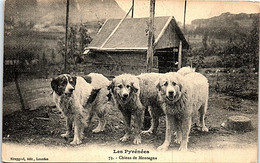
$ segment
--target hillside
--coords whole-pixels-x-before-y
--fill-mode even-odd
[[[66,0],[7,0],[5,6],[6,4],[5,17],[5,21],[6,25],[12,23],[25,22],[29,23],[30,21],[34,26],[35,30],[46,31],[54,32],[64,30],[63,26],[65,26],[66,2]],[[70,0],[69,17],[69,23],[74,24],[82,22],[96,21],[100,21],[109,18],[122,18],[125,13],[118,5],[115,0]]]
[[[236,23],[241,26],[248,27],[252,24],[254,18],[255,19],[257,16],[257,14],[247,14],[243,13],[237,14],[232,14],[228,12],[226,13],[224,13],[218,16],[213,17],[208,19],[197,19],[192,21],[191,23],[192,25],[197,27],[200,26],[200,27],[211,26],[211,27],[216,25],[216,23],[222,26],[231,26],[235,23]]]
[[[258,67],[259,31],[259,14],[245,14],[243,13],[239,14],[223,13],[221,15],[207,19],[201,19],[193,20],[191,24],[187,25],[186,32],[186,37],[190,44],[190,50],[188,54],[190,58],[188,59],[189,64],[190,62],[197,63],[197,66],[208,67],[239,67],[254,64],[256,70]],[[210,57],[214,55],[217,60]]]
[[[197,19],[192,21],[191,23],[192,24],[187,26],[187,34],[190,35],[201,35],[201,36],[206,34],[211,37],[213,37],[216,39],[222,39],[226,40],[231,38],[232,39],[239,39],[247,37],[252,29],[253,29],[255,23],[259,21],[259,15],[257,14],[247,14],[243,13],[239,14],[232,14],[228,12],[208,19]]]

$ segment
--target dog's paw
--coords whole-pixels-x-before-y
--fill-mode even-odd
[[[99,128],[96,128],[91,131],[94,133],[98,133],[104,131]]]
[[[184,152],[188,151],[187,150],[187,147],[181,147],[180,146],[179,151]]]
[[[179,151],[186,152],[187,150],[187,145],[183,145],[181,144],[179,148]]]
[[[70,134],[66,133],[65,134],[61,134],[61,137],[65,138],[63,139],[68,139],[70,136]]]
[[[142,131],[141,134],[144,135],[148,135],[148,136],[152,134],[152,131],[148,130],[146,131]]]
[[[124,142],[128,140],[129,138],[129,136],[128,135],[124,135],[121,139],[120,137],[120,141]]]
[[[181,144],[181,140],[178,138],[177,137],[174,141],[175,143],[180,144]]]
[[[168,146],[164,145],[162,145],[157,148],[158,151],[162,151],[163,152],[168,150]]]
[[[133,142],[133,143],[137,145],[140,144],[141,144],[141,138],[137,137],[139,138],[135,138]]]
[[[78,145],[82,143],[82,141],[78,140],[74,140],[69,144],[74,145]]]
[[[207,127],[205,125],[204,128],[203,126],[201,130],[204,132],[208,132],[209,131]]]

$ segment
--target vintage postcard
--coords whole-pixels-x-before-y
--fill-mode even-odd
[[[2,131],[2,162],[9,162],[258,162],[258,90],[259,68],[259,2],[254,1],[176,0],[6,0],[1,2],[4,6],[3,80]]]

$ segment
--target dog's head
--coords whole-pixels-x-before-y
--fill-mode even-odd
[[[132,97],[132,96],[138,92],[139,88],[139,81],[136,77],[132,75],[124,74],[125,75],[121,75],[114,78],[108,87],[108,89],[110,93],[108,96],[110,99],[112,93],[114,98],[119,102],[124,104],[128,102]]]
[[[161,96],[162,97],[167,101],[171,103],[173,102],[173,103],[179,100],[183,92],[182,87],[183,87],[182,84],[180,77],[181,78],[180,74],[173,72],[174,73],[169,73],[162,76],[159,79],[156,83],[157,83],[157,88]]]
[[[56,94],[60,96],[64,94],[68,96],[72,96],[71,95],[75,89],[76,81],[76,77],[71,77],[71,76],[67,74],[64,74],[60,75],[52,79],[51,84],[51,86],[53,90]]]

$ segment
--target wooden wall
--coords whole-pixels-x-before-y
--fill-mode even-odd
[[[175,29],[175,23],[172,21],[166,29],[164,33],[156,45],[155,48],[156,49],[160,50],[161,49],[171,48],[175,47],[173,48],[178,48],[179,46],[180,39]]]
[[[92,72],[100,73],[112,79],[114,76],[120,75],[124,73],[128,73],[136,75],[146,72],[146,52],[137,52],[131,53],[127,52],[115,53],[110,52],[108,53],[97,52],[89,54],[84,56],[84,62],[76,65],[72,64],[68,65],[68,73],[73,75],[83,75],[88,74]],[[177,71],[177,65],[173,64],[178,61],[178,53],[172,50],[160,51],[155,53],[154,60],[154,64],[152,72],[159,72],[163,73],[168,72]],[[62,68],[65,66],[61,65],[50,66],[49,76],[52,77],[62,73]]]
[[[107,53],[99,52],[94,52],[96,53],[91,53],[85,56],[84,60],[85,68],[84,72],[86,73],[95,72],[103,74],[106,76],[114,76],[119,75],[125,73],[129,73],[137,75],[138,74],[146,72],[146,53],[138,52],[133,53],[129,52],[111,52]]]

